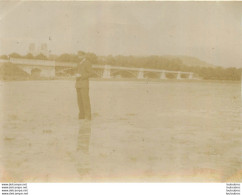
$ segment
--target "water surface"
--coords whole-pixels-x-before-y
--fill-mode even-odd
[[[77,120],[78,111],[74,81],[54,81],[24,81],[0,82],[1,96],[1,143],[0,170],[3,174],[1,181],[48,182],[105,181],[167,181],[171,182],[182,181],[194,182],[225,181],[241,181],[241,129],[242,125],[241,116],[240,82],[202,82],[170,81],[154,82],[90,81],[90,95],[93,119],[90,124]]]

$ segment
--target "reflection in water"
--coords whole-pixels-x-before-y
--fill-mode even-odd
[[[77,161],[77,170],[81,177],[82,176],[88,174],[90,170],[90,164],[89,149],[91,133],[91,122],[89,121],[82,121],[80,124],[80,126],[77,139],[76,155],[78,156]]]

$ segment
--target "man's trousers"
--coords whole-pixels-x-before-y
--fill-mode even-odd
[[[91,120],[91,108],[89,94],[89,88],[76,88],[77,94],[77,99],[79,110],[79,119],[86,119]]]

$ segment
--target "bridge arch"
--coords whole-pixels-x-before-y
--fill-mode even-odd
[[[126,77],[132,77],[136,78],[137,77],[137,73],[135,71],[123,70],[112,70],[111,72],[111,76],[117,76],[118,75]]]
[[[33,68],[31,71],[31,76],[34,77],[40,77],[41,73],[41,69],[37,68]]]

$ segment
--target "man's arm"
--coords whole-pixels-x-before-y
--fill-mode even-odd
[[[78,79],[80,79],[81,75],[82,77],[81,72],[81,67],[79,66],[81,66],[80,62],[77,66],[76,73],[74,76]]]
[[[93,69],[91,63],[89,61],[85,61],[84,67],[85,65],[84,70],[82,73],[81,78],[82,79],[87,79],[92,76],[93,72]]]

